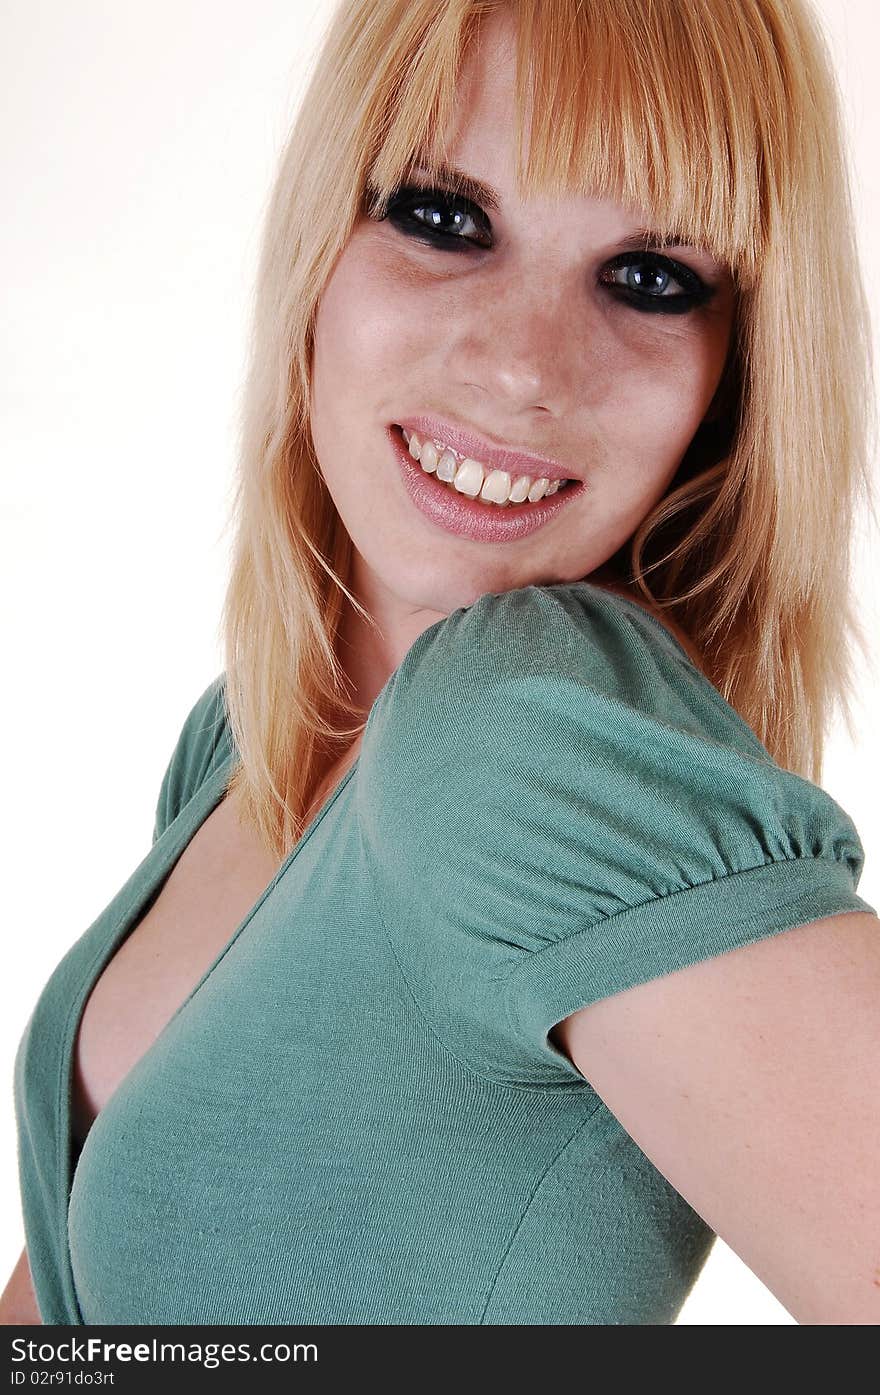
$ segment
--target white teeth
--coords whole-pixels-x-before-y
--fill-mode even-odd
[[[446,482],[451,482],[454,480],[458,464],[456,456],[451,450],[446,448],[440,456],[437,465],[437,478]]]
[[[541,498],[555,493],[570,481],[564,480],[535,479],[525,474],[512,479],[507,471],[486,468],[477,461],[468,457],[462,458],[453,449],[437,439],[424,441],[414,432],[401,428],[409,452],[426,473],[436,473],[436,477],[472,499],[479,496],[482,500],[502,507],[527,501],[535,502]]]
[[[498,469],[492,469],[482,481],[482,467],[476,466],[480,476],[480,497],[485,501],[500,504],[508,503],[512,485],[511,477],[508,472]],[[459,483],[456,479],[456,488]]]
[[[454,487],[458,491],[474,499],[480,493],[483,487],[483,470],[479,463],[467,457],[459,467],[453,478]],[[507,493],[505,489],[504,496],[506,498]]]
[[[420,454],[418,450],[417,441],[412,441],[409,446],[410,454],[421,463],[423,470],[428,473],[434,472],[437,468],[439,453],[431,441],[427,441],[422,445]]]

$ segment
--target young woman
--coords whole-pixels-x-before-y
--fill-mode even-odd
[[[880,1317],[876,1246],[880,961],[877,915],[856,893],[865,853],[850,818],[818,785],[828,714],[848,699],[852,642],[862,642],[848,568],[853,519],[868,499],[868,318],[858,273],[833,72],[812,14],[800,0],[551,0],[347,0],[338,9],[281,163],[265,233],[236,506],[237,542],[225,609],[226,667],[190,710],[161,786],[152,850],[45,985],[19,1047],[14,1076],[27,1247],[4,1295],[5,1319],[69,1323],[671,1324],[719,1233],[802,1323],[872,1323]]]

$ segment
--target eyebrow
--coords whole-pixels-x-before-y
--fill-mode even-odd
[[[450,190],[498,213],[501,208],[500,196],[487,184],[453,166],[441,162],[436,169],[437,176]],[[419,169],[424,175],[429,175],[429,169],[416,158],[408,168],[414,172]]]
[[[501,212],[501,197],[491,186],[454,166],[441,162],[437,167],[437,176],[449,190],[495,212]],[[645,250],[649,247],[699,247],[685,233],[675,231],[664,237],[655,230],[638,229],[625,238],[614,239],[615,244],[626,250]],[[416,157],[407,168],[413,173],[418,171],[427,176],[431,173],[426,166]]]

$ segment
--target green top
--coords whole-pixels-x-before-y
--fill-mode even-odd
[[[635,604],[583,581],[486,593],[418,636],[371,708],[360,755],[200,982],[99,1113],[77,1161],[71,1146],[70,1092],[75,1025],[98,974],[156,896],[189,841],[222,798],[236,758],[225,716],[222,674],[190,711],[162,784],[153,846],[115,898],[60,962],[38,1000],[16,1055],[15,1090],[25,1231],[38,1303],[46,1324],[672,1324],[709,1251],[714,1234],[650,1162],[546,1032],[578,1006],[818,917],[873,909],[855,894],[865,857],[853,822],[822,789],[782,769],[661,625]]]

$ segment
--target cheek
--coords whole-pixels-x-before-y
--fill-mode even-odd
[[[395,365],[412,359],[412,353],[421,338],[418,321],[408,308],[406,295],[375,263],[355,237],[340,258],[321,298],[315,322],[315,375],[344,385],[348,396],[362,397],[361,389],[372,385],[381,388],[384,374]]]
[[[643,328],[627,325],[618,333],[603,337],[601,357],[594,359],[588,374],[587,401],[601,423],[607,442],[620,446],[628,442],[657,463],[683,454],[703,418],[714,392],[717,378],[715,349],[708,334],[697,326],[674,328],[648,325]],[[614,317],[618,322],[626,312],[618,309]]]

